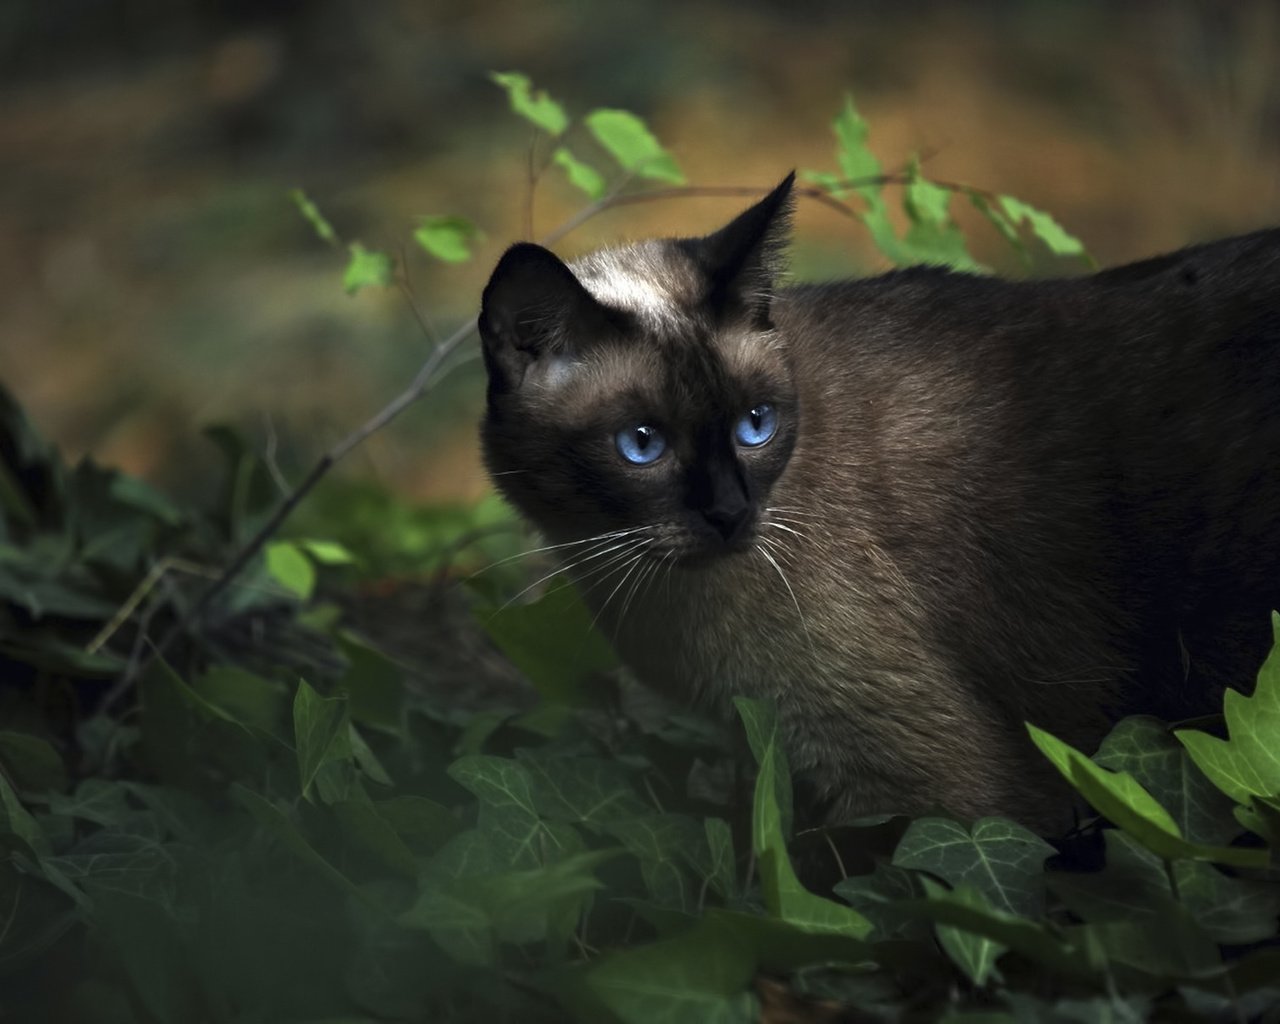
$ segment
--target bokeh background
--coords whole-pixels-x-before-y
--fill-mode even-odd
[[[1280,221],[1280,5],[1273,0],[1206,2],[1094,0],[827,2],[412,0],[5,0],[0,5],[0,377],[62,448],[137,472],[178,491],[199,491],[219,464],[201,428],[233,422],[294,474],[404,387],[430,346],[402,295],[393,289],[344,295],[341,257],[318,240],[286,196],[302,186],[346,239],[404,254],[413,289],[437,332],[446,333],[474,313],[485,276],[503,247],[524,233],[529,126],[512,116],[490,70],[522,70],[576,114],[607,105],[641,113],[695,183],[769,187],[791,167],[833,169],[829,122],[849,90],[872,125],[872,145],[888,169],[921,151],[929,175],[1011,193],[1055,214],[1105,265]],[[473,439],[482,381],[477,363],[361,448],[346,466],[426,501],[471,500],[485,490]],[[688,199],[612,210],[559,244],[566,256],[616,237],[709,230],[744,204],[742,200]],[[803,277],[882,269],[864,233],[814,205],[800,210],[796,264]],[[435,264],[410,246],[415,216],[462,214],[486,231],[473,263]],[[580,205],[576,192],[549,174],[534,206],[535,230],[545,232]],[[1018,270],[989,232],[974,225],[975,253],[1010,271]]]

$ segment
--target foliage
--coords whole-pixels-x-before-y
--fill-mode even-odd
[[[1105,815],[1056,845],[1007,820],[891,819],[831,830],[805,822],[770,705],[740,698],[731,730],[665,705],[629,681],[572,590],[551,586],[509,512],[492,499],[468,509],[418,509],[368,484],[328,480],[161,660],[145,654],[193,605],[206,582],[266,519],[279,497],[272,469],[228,429],[209,431],[225,462],[225,485],[207,508],[180,508],[140,481],[86,462],[69,467],[0,393],[0,645],[7,681],[0,693],[0,1017],[44,1021],[726,1021],[813,1019],[1027,1021],[1280,1019],[1280,884],[1271,861],[1280,839],[1280,653],[1266,663],[1252,697],[1227,696],[1228,740],[1142,718],[1122,721],[1093,759],[1037,729],[1032,737],[1084,799]],[[1013,241],[1021,224],[1061,255],[1083,251],[1048,217],[1013,199],[926,180],[916,159],[901,177],[903,221],[894,219],[866,128],[850,100],[836,121],[839,175],[810,176],[828,195],[849,198],[887,256],[975,268],[948,210],[957,193]],[[522,75],[493,76],[550,144],[548,162],[596,201],[636,179],[677,183],[679,168],[634,114],[598,109],[577,122]],[[481,236],[467,221],[424,217],[414,237],[444,262],[465,258]],[[395,275],[391,260],[351,242],[347,284],[385,283]],[[423,620],[410,608],[407,647],[389,614],[425,590],[444,639],[422,647]],[[327,242],[344,247],[317,207],[298,192],[294,201]],[[446,670],[460,656],[465,686]]]

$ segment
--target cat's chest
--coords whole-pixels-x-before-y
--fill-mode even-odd
[[[888,566],[878,566],[854,546],[838,552],[811,550],[796,542],[787,547],[759,547],[714,567],[660,572],[627,602],[605,604],[600,620],[626,662],[650,684],[679,696],[713,700],[735,694],[792,698],[807,690],[825,693],[875,680],[887,672],[896,673],[919,655],[920,643],[904,581],[894,579]]]

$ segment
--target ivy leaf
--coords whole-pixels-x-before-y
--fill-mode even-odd
[[[606,190],[606,182],[604,177],[592,166],[576,158],[570,151],[563,147],[559,147],[553,152],[552,161],[564,170],[570,183],[585,193],[593,200],[601,199]]]
[[[715,817],[704,819],[704,831],[710,862],[705,866],[695,865],[701,872],[704,878],[723,901],[730,902],[737,897],[737,875],[731,828],[725,820]]]
[[[595,868],[618,854],[616,850],[580,852],[535,868],[460,879],[458,892],[486,911],[499,937],[508,942],[523,944],[558,937],[555,933],[567,922],[570,930],[575,925],[588,896],[603,887],[594,874]]]
[[[581,704],[587,701],[590,683],[600,674],[617,667],[617,658],[606,640],[593,625],[593,617],[573,586],[563,586],[550,591],[534,602],[521,605],[513,604],[480,616],[486,631],[499,647],[520,669],[543,697],[557,703]]]
[[[0,775],[0,842],[6,835],[13,836],[22,841],[31,852],[38,856],[45,855],[51,852],[49,841],[39,824],[19,800],[16,793],[2,775]]]
[[[373,800],[373,807],[382,818],[390,824],[405,843],[416,854],[432,853],[462,831],[463,825],[456,815],[443,805],[427,798],[411,794],[402,794],[382,800]]]
[[[755,969],[755,960],[747,940],[736,936],[713,919],[704,919],[685,935],[613,954],[596,964],[584,977],[587,994],[607,1009],[609,1015],[628,1024],[650,1024],[656,1020],[672,1024],[748,1024],[759,1016],[754,1002],[747,990]],[[601,1012],[576,1013],[579,1019],[609,1019]]]
[[[596,109],[586,116],[585,123],[595,138],[625,170],[641,177],[681,184],[686,180],[672,156],[663,148],[642,119],[629,111],[614,109]]]
[[[1201,845],[1184,839],[1177,824],[1165,809],[1127,772],[1112,772],[1096,764],[1080,752],[1029,723],[1027,727],[1033,741],[1066,779],[1105,817],[1123,829],[1157,855],[1169,860],[1183,857],[1245,867],[1265,867],[1269,862],[1269,854],[1263,850]]]
[[[929,937],[923,921],[902,912],[901,905],[923,895],[915,872],[878,861],[871,874],[848,877],[835,884],[833,891],[872,922],[874,929],[868,937],[871,941],[886,941],[896,939],[913,941]]]
[[[1094,979],[1098,973],[1098,966],[1081,947],[1048,930],[1044,924],[1011,915],[956,894],[933,882],[926,898],[901,904],[902,912],[925,918],[937,924],[948,925],[977,936],[981,936],[1018,953],[1064,976],[1081,979]],[[928,882],[927,876],[918,876],[923,884]]]
[[[1045,878],[1049,886],[1075,916],[1088,923],[1137,920],[1156,916],[1171,897],[1169,882],[1162,860],[1124,832],[1107,829],[1103,834],[1106,856],[1104,869],[1093,872],[1052,872]]]
[[[392,826],[369,801],[357,799],[338,800],[332,804],[333,812],[345,835],[356,845],[392,870],[409,878],[417,879],[418,865],[412,852]]]
[[[525,768],[531,782],[531,798],[539,814],[546,819],[597,828],[612,820],[636,817],[647,813],[648,807],[637,795],[624,768],[614,762],[586,756],[567,757],[525,750],[517,751],[518,763]]]
[[[29,792],[60,791],[66,788],[68,777],[62,758],[53,745],[42,737],[12,730],[0,730],[0,766],[18,788]]]
[[[736,696],[734,703],[745,729],[750,749],[758,764],[762,763],[770,746],[775,744],[777,726],[775,709],[768,702]],[[780,829],[784,839],[791,837],[793,810],[793,795],[790,782],[789,769],[783,753],[779,750],[775,759],[777,769],[773,774],[772,804],[777,808]]]
[[[1211,844],[1228,844],[1241,830],[1232,815],[1232,802],[1218,790],[1198,768],[1184,747],[1163,722],[1147,716],[1133,716],[1118,723],[1102,743],[1093,761],[1113,771],[1127,771],[1171,814],[1184,836],[1193,841]]]
[[[311,845],[302,832],[285,811],[262,795],[251,790],[239,783],[232,783],[230,792],[233,799],[249,812],[254,819],[300,860],[310,866],[331,882],[353,896],[363,901],[367,898],[343,873]]]
[[[316,580],[316,572],[312,563],[295,543],[287,541],[275,541],[267,545],[265,555],[267,571],[276,582],[302,600],[308,600],[313,593]]]
[[[359,242],[354,242],[349,245],[350,258],[344,273],[343,286],[347,294],[354,294],[366,287],[374,286],[383,287],[390,285],[393,278],[393,265],[391,259],[386,253],[368,250]]]
[[[969,829],[951,820],[939,818],[923,818],[913,821],[900,841],[893,857],[894,866],[927,871],[945,881],[955,890],[968,885],[992,907],[1016,915],[1035,918],[1043,914],[1043,863],[1055,851],[1051,845],[1016,823],[1000,818],[982,818]]]
[[[1252,697],[1247,697],[1233,689],[1227,689],[1224,701],[1224,712],[1229,738],[1224,740],[1196,730],[1181,730],[1175,733],[1197,765],[1220,790],[1241,804],[1248,804],[1251,797],[1280,798],[1280,644],[1276,644],[1261,668]],[[1280,615],[1272,613],[1273,633],[1280,639]]]
[[[1005,950],[1003,946],[989,938],[951,925],[939,923],[935,926],[939,943],[948,956],[975,986],[983,987],[993,977],[999,978],[995,963]],[[954,904],[984,911],[991,909],[980,891],[966,883],[948,892],[944,887],[926,876],[920,879],[927,896],[937,896],[946,894]]]
[[[397,922],[404,927],[426,929],[444,951],[461,963],[480,966],[489,965],[495,961],[494,942],[490,917],[485,911],[454,892],[448,880],[428,876],[423,879],[414,903],[397,917]]]
[[[351,755],[347,701],[345,696],[330,698],[322,697],[304,681],[300,681],[293,705],[293,719],[298,769],[302,795],[310,801],[312,787],[321,769],[329,762],[347,760]]]
[[[481,802],[496,808],[514,808],[536,820],[538,813],[533,797],[533,781],[528,769],[514,760],[488,755],[463,756],[448,767],[448,775],[477,797]]]
[[[516,72],[490,72],[490,79],[505,90],[513,111],[552,136],[559,136],[568,126],[568,118],[561,106],[549,97],[545,90],[533,91],[530,79],[526,75]]]
[[[871,930],[871,923],[855,910],[811,893],[801,885],[790,862],[784,835],[778,797],[780,791],[790,792],[789,772],[777,733],[776,716],[765,702],[738,697],[733,700],[748,729],[749,738],[754,735],[761,749],[753,804],[752,837],[766,906],[771,914],[810,934],[835,934],[863,940]]]
[[[470,245],[480,237],[479,229],[470,221],[460,216],[422,216],[412,236],[425,252],[442,261],[450,263],[463,263],[472,257]]]
[[[1067,257],[1080,257],[1092,266],[1093,262],[1081,241],[1069,233],[1049,214],[1011,196],[1002,195],[997,198],[1002,211],[1014,225],[1026,224],[1037,238],[1055,255]]]
[[[623,846],[639,860],[642,876],[652,899],[661,906],[690,911],[697,909],[698,887],[693,884],[685,870],[685,849],[701,839],[701,829],[690,817],[674,814],[650,814],[644,816],[610,822],[605,827],[608,833],[622,842]]]

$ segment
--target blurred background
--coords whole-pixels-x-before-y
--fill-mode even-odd
[[[313,0],[5,0],[0,6],[0,374],[43,431],[73,456],[88,454],[182,492],[199,491],[219,464],[201,428],[232,422],[294,475],[406,385],[430,347],[406,300],[395,288],[343,294],[343,257],[318,239],[287,196],[303,187],[346,240],[403,254],[418,302],[440,335],[473,316],[486,275],[503,247],[524,234],[529,125],[513,116],[489,71],[521,70],[575,114],[606,105],[642,114],[694,184],[769,187],[792,167],[834,170],[829,124],[848,90],[872,126],[872,145],[888,170],[921,151],[929,176],[1010,193],[1053,213],[1104,265],[1280,222],[1280,3],[1089,0],[824,2],[749,0],[605,4],[579,0]],[[421,500],[471,500],[486,490],[473,439],[483,380],[474,361],[438,393],[358,450],[343,471],[375,477]],[[557,246],[566,257],[618,237],[709,231],[746,203],[736,199],[687,199],[619,208],[584,225]],[[884,267],[858,226],[812,203],[799,211],[796,267],[802,277],[874,272]],[[485,230],[474,261],[456,266],[432,262],[409,242],[416,216],[464,215]],[[547,232],[582,204],[558,175],[548,175],[533,207],[535,234]],[[991,231],[962,216],[979,259],[1021,273]],[[1033,273],[1079,272],[1047,263]]]

